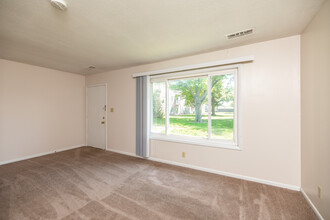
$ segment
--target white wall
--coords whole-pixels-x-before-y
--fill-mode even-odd
[[[250,55],[255,55],[255,62],[243,65],[241,76],[241,96],[240,117],[242,150],[240,151],[169,142],[165,141],[151,140],[151,157],[189,164],[262,179],[300,187],[300,44],[300,35],[285,38],[224,50],[171,60],[157,63],[92,75],[86,77],[86,84],[91,85],[101,83],[108,83],[108,109],[114,106],[114,113],[108,112],[108,148],[131,153],[135,153],[135,111],[136,107],[135,80],[131,77],[133,73],[160,69]],[[186,152],[186,158],[181,158],[182,151]]]
[[[85,77],[83,76],[49,69],[0,59],[0,163],[11,160],[43,153],[73,146],[85,144]]]
[[[302,126],[302,188],[325,219],[330,219],[330,139],[330,48],[330,1],[326,1],[321,9],[308,26],[303,33],[301,37],[301,77],[302,81],[301,86],[301,110],[302,116],[301,120]],[[318,197],[317,186],[321,187],[322,198]]]

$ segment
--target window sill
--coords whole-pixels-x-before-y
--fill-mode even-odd
[[[167,141],[172,142],[188,144],[203,146],[211,147],[228,149],[233,150],[241,150],[241,148],[237,145],[231,142],[219,142],[219,141],[203,139],[190,137],[186,137],[171,135],[166,135],[168,136],[157,134],[150,134],[150,139],[155,140]]]

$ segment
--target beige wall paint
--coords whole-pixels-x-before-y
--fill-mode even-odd
[[[325,219],[330,219],[330,134],[330,41],[330,1],[327,1],[316,16],[311,22],[302,34],[301,41],[301,103],[302,107],[301,111],[302,115],[301,121],[302,125],[302,187],[316,207]],[[318,196],[317,186],[321,186],[322,196],[321,200]]]
[[[86,77],[86,84],[91,85],[101,83],[108,83],[108,109],[114,106],[114,113],[108,112],[108,148],[131,153],[135,153],[135,106],[136,102],[135,81],[132,77],[133,73],[173,67],[251,55],[255,55],[255,62],[242,65],[241,82],[240,124],[242,151],[169,142],[165,141],[151,140],[151,157],[189,164],[247,176],[300,187],[300,36],[290,37],[229,49],[161,62],[157,63],[92,75]],[[186,159],[181,158],[181,153],[186,151]]]
[[[85,143],[85,77],[83,76],[20,63],[0,59],[0,163],[6,161],[57,150],[83,144]]]

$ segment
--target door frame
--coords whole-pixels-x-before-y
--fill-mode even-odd
[[[105,103],[106,107],[105,116],[105,149],[103,150],[107,150],[107,123],[108,125],[107,116],[108,111],[107,98],[107,83],[100,83],[102,84],[98,84],[86,85],[85,90],[85,103],[86,101],[85,110],[85,114],[86,112],[85,119],[85,143],[86,141],[85,145],[87,146],[88,140],[88,101],[87,92],[88,88],[100,86],[105,86]]]

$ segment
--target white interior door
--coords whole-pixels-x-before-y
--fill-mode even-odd
[[[86,123],[87,129],[87,145],[103,149],[106,149],[106,85],[99,85],[97,86],[91,86],[87,87],[86,95],[87,97],[86,102],[87,100],[87,113],[86,111],[87,117],[87,125]]]

